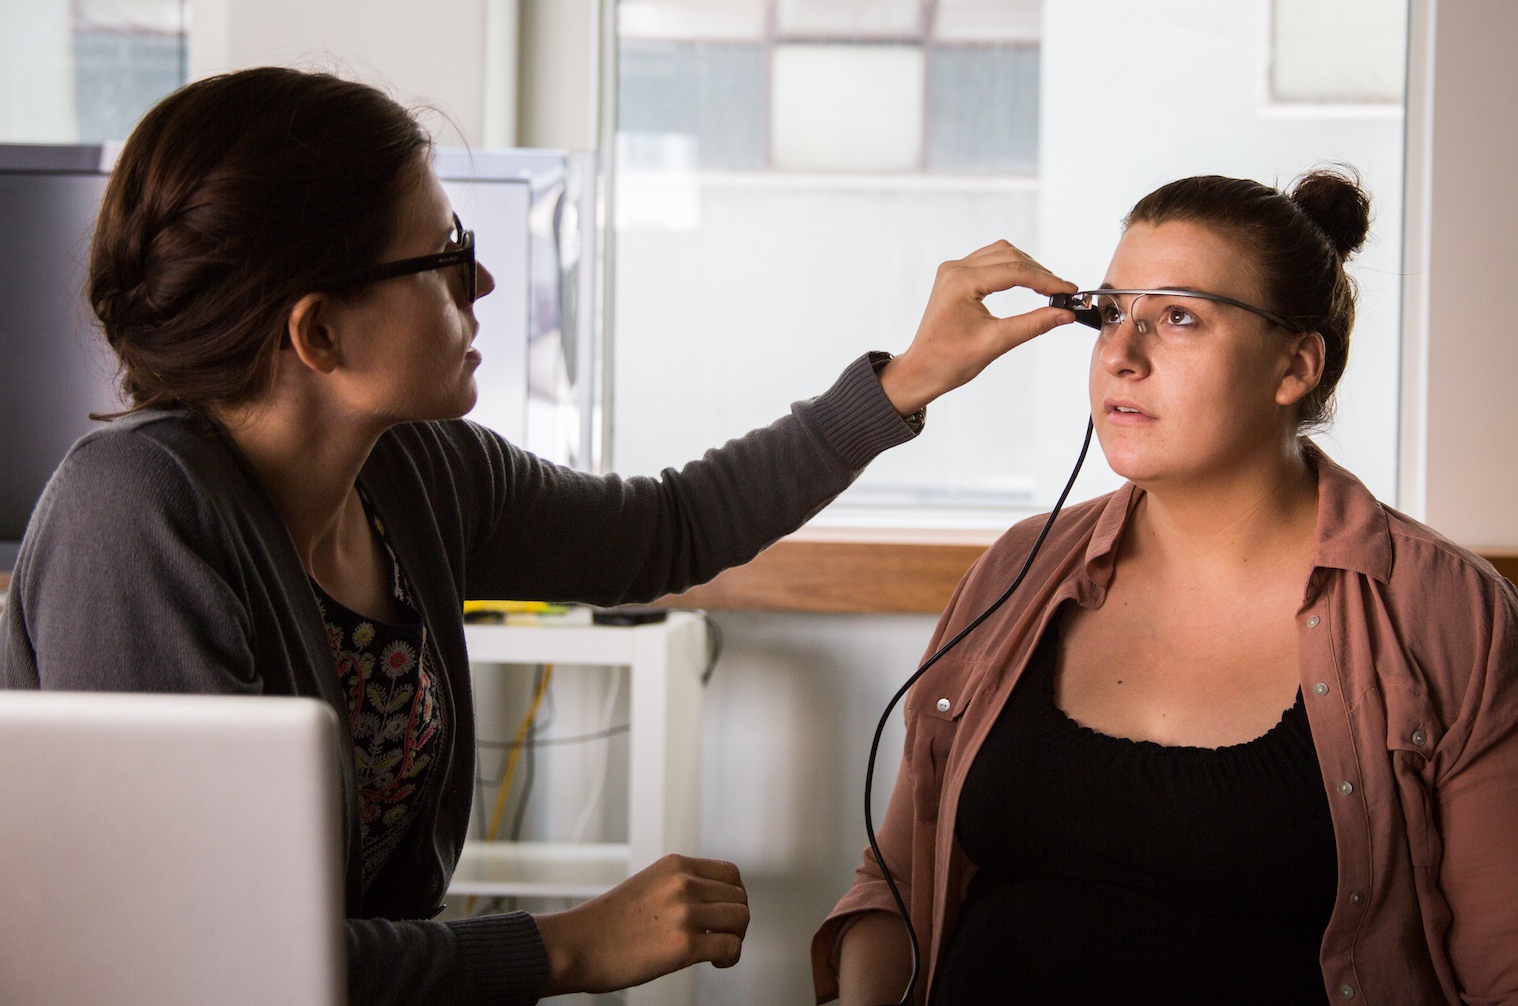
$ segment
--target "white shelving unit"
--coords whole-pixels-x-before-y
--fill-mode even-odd
[[[465,631],[473,675],[512,672],[512,665],[593,665],[629,667],[628,843],[467,842],[450,887],[450,895],[587,899],[601,893],[669,852],[698,852],[702,685],[699,678],[707,660],[706,628],[701,616],[673,610],[665,622],[633,626],[565,625],[469,625]],[[689,969],[626,992],[627,1006],[695,1004],[695,971]]]

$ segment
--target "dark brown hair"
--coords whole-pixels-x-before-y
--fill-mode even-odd
[[[236,405],[269,388],[289,311],[298,300],[339,276],[378,261],[396,230],[399,202],[431,140],[407,110],[373,87],[323,74],[269,67],[230,73],[186,85],[150,110],[127,140],[108,184],[91,250],[87,296],[120,363],[122,393],[135,409],[165,404]]]
[[[1169,221],[1189,221],[1208,226],[1236,240],[1251,257],[1265,299],[1261,306],[1289,320],[1298,332],[1320,332],[1326,347],[1324,370],[1319,384],[1301,403],[1300,425],[1307,428],[1324,425],[1332,415],[1332,394],[1345,369],[1355,309],[1356,286],[1343,267],[1346,260],[1363,246],[1370,224],[1370,205],[1356,172],[1345,165],[1314,170],[1297,179],[1287,194],[1253,180],[1216,176],[1197,176],[1170,183],[1142,198],[1123,223],[1159,224]]]

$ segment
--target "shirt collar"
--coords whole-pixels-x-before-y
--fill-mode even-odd
[[[1362,574],[1384,582],[1389,579],[1393,562],[1388,516],[1381,504],[1356,477],[1331,459],[1309,439],[1302,438],[1303,454],[1318,478],[1318,496],[1314,554],[1314,568],[1334,568]],[[1098,517],[1087,548],[1084,565],[1087,580],[1099,595],[1104,593],[1111,580],[1117,548],[1142,490],[1130,482],[1108,496]]]
[[[1339,569],[1362,574],[1383,582],[1390,579],[1393,560],[1389,519],[1384,507],[1356,477],[1331,459],[1309,440],[1303,439],[1304,454],[1318,476],[1318,506],[1314,561],[1315,567]]]

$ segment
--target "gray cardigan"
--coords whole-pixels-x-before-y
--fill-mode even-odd
[[[531,1004],[543,991],[548,962],[535,923],[524,913],[434,923],[465,836],[473,791],[474,718],[461,611],[464,598],[526,598],[611,604],[654,598],[707,580],[797,527],[846,487],[875,454],[914,435],[888,402],[872,372],[883,353],[857,359],[824,396],[794,405],[791,414],[655,479],[594,476],[550,465],[469,421],[407,424],[384,433],[359,477],[416,592],[455,730],[406,838],[366,891],[362,888],[351,737],[338,754],[344,783],[350,999],[356,1003]],[[0,626],[0,683],[3,687],[316,696],[330,702],[346,732],[347,708],[312,588],[289,535],[255,473],[222,428],[198,412],[145,410],[85,436],[70,450],[40,499],[23,542]]]

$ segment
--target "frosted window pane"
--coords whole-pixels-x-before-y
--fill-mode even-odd
[[[1407,22],[1405,6],[1380,0],[1274,0],[1272,80],[1274,97],[1283,101],[1402,102],[1405,87]]]
[[[932,52],[929,64],[927,163],[929,170],[952,171],[1035,173],[1038,166],[1039,54],[1037,46],[936,47]]]
[[[1041,32],[1041,0],[937,0],[933,37],[938,41],[993,42],[1037,42]]]
[[[922,10],[918,0],[777,0],[777,28],[782,35],[815,35],[850,38],[918,36],[922,30]]]
[[[622,132],[645,134],[683,134],[695,137],[697,162],[702,168],[747,169],[763,167],[765,159],[765,92],[764,51],[760,46],[738,43],[686,43],[624,40],[619,51],[619,94],[618,125]]]
[[[185,80],[185,48],[183,36],[145,32],[80,29],[74,37],[77,113],[80,142],[90,143],[125,139],[142,115],[161,98],[178,87]]]
[[[77,24],[84,27],[142,31],[176,35],[184,32],[184,16],[182,0],[75,0]]]
[[[618,8],[618,31],[621,38],[643,38],[705,40],[761,40],[766,32],[765,0],[622,0]]]
[[[923,124],[923,53],[917,46],[815,45],[776,46],[773,57],[771,127],[772,159],[774,167],[800,170],[899,171],[920,168]]]
[[[919,321],[939,264],[1003,236],[1037,247],[1036,191],[926,183],[907,194],[886,185],[861,190],[827,179],[774,185],[765,175],[703,181],[699,230],[620,232],[616,273],[615,470],[626,474],[653,473],[783,414],[789,402],[821,393],[849,360],[868,349],[904,349]],[[1032,472],[1040,415],[1028,406],[1043,375],[1033,354],[1023,354],[929,407],[930,434],[875,460],[849,493],[864,504],[909,503],[1029,505],[1036,497]],[[1066,472],[1082,431],[1061,429],[1057,443]]]

